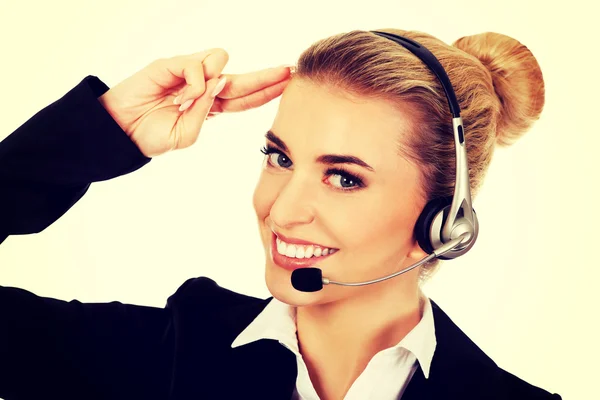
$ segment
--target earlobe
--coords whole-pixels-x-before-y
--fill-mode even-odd
[[[415,260],[415,262],[420,260],[428,256],[429,254],[422,249],[419,244],[417,240],[415,240],[412,248],[408,254],[408,258]]]

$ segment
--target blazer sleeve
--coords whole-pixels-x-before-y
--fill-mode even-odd
[[[40,111],[0,143],[0,244],[10,235],[27,234],[40,232],[53,223],[84,195],[92,182],[107,180],[134,171],[150,161],[130,139],[99,102],[97,98],[108,90],[107,86],[96,77],[88,76],[61,98]]]
[[[118,303],[84,304],[75,300],[69,302],[37,296],[25,290],[0,286],[0,399],[99,399],[166,398],[173,345],[171,310]],[[54,222],[85,194],[91,183],[109,179],[134,171],[150,161],[127,136],[97,99],[109,88],[96,77],[88,76],[65,95],[36,114],[0,143],[0,243],[9,235],[26,234],[40,232]]]
[[[101,303],[82,303],[76,300],[66,301],[41,297],[22,289],[0,286],[0,398],[7,400],[63,399],[68,400],[167,399],[170,388],[174,347],[174,333],[171,307],[160,308],[123,304],[119,302]]]

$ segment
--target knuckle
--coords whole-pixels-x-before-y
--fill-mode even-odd
[[[184,149],[193,145],[197,142],[199,135],[197,134],[195,135],[188,135],[185,139],[184,144],[183,142]]]
[[[223,49],[221,49],[222,53],[222,55],[225,61],[228,62],[229,60],[229,55],[227,51]]]
[[[166,64],[167,63],[167,59],[165,58],[159,58],[150,63],[150,67],[160,67]]]
[[[225,49],[221,48],[213,48],[209,50],[209,53],[225,60],[226,64],[229,60],[229,55],[227,51]]]
[[[260,104],[264,104],[268,102],[271,98],[271,97],[270,93],[266,90],[265,90],[261,92],[260,99]]]
[[[217,53],[225,57],[229,57],[229,55],[227,51],[223,48],[214,48],[213,47],[212,52]]]
[[[243,97],[245,98],[240,99],[241,106],[243,110],[247,110],[247,109],[251,108],[251,103],[248,97]]]

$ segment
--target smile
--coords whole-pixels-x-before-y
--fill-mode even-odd
[[[336,253],[339,249],[324,247],[316,244],[298,243],[289,243],[290,241],[297,242],[301,242],[298,240],[288,239],[272,233],[272,238],[270,252],[273,262],[279,266],[289,270],[294,270],[298,268],[309,267],[318,262],[322,262],[326,258]]]

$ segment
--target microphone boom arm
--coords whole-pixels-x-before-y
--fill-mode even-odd
[[[323,277],[322,282],[324,285],[333,284],[344,286],[362,286],[380,282],[397,276],[420,266],[425,263],[446,253],[452,250],[461,244],[465,239],[470,240],[471,233],[465,232],[459,236],[459,237],[448,242],[436,249],[430,254],[416,263],[406,268],[391,275],[381,278],[365,282],[353,283],[345,283],[333,281]]]

